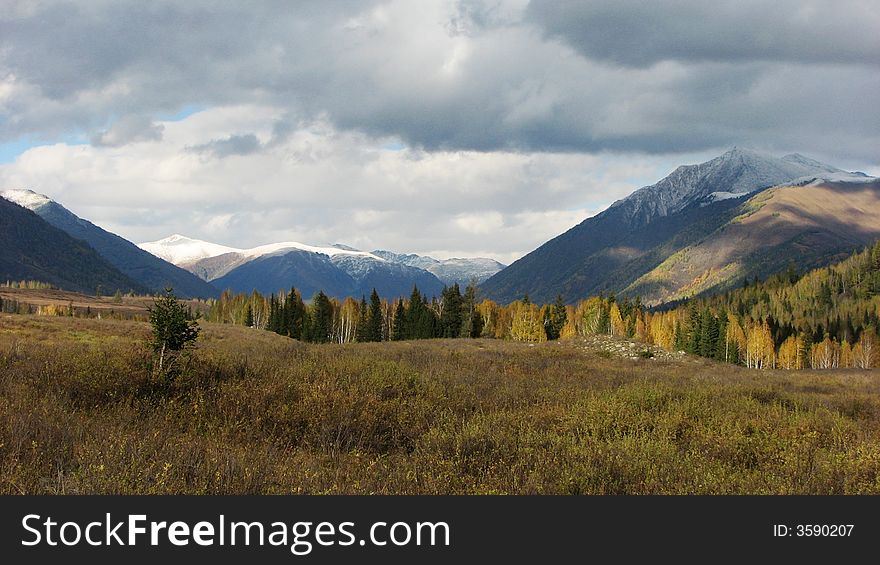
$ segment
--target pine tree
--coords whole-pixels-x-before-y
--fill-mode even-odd
[[[365,297],[362,296],[359,306],[359,312],[356,336],[357,342],[366,342],[370,341],[369,336],[369,312],[367,303]]]
[[[394,314],[392,340],[397,341],[406,339],[407,329],[408,323],[406,310],[402,299],[397,301],[397,303]]]
[[[370,299],[370,303],[368,319],[368,326],[367,341],[378,342],[383,341],[383,332],[381,300],[375,288],[373,288]]]
[[[456,338],[460,336],[462,324],[462,298],[458,284],[454,283],[451,287],[446,287],[442,292],[442,310],[439,323],[440,322],[441,336],[447,338]]]
[[[325,343],[331,340],[333,316],[333,307],[328,297],[321,291],[314,297],[311,317],[311,322],[310,341],[318,343]]]
[[[567,314],[566,307],[561,294],[557,294],[555,302],[552,306],[547,309],[545,324],[545,329],[548,340],[555,340],[559,338],[567,321]]]
[[[417,286],[414,286],[406,310],[406,322],[404,332],[404,339],[419,339],[426,336],[421,335],[420,328],[423,308],[422,297]]]
[[[254,322],[253,311],[251,305],[247,304],[245,312],[244,325],[249,328],[254,326]]]
[[[148,308],[149,316],[152,332],[150,344],[156,357],[155,374],[165,379],[170,379],[177,375],[181,369],[179,363],[182,358],[183,353],[192,348],[200,332],[199,324],[188,315],[186,307],[178,301],[171,288],[165,288],[165,294],[155,299],[153,305]]]
[[[462,324],[460,333],[461,337],[476,338],[482,334],[483,322],[482,318],[477,311],[476,285],[472,282],[467,286],[462,300],[461,309]]]

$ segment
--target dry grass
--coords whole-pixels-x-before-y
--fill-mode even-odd
[[[146,320],[148,316],[148,307],[152,306],[154,298],[150,296],[123,296],[118,298],[111,296],[91,296],[71,291],[55,289],[35,289],[0,287],[0,299],[34,307],[41,307],[52,306],[63,309],[71,306],[79,317],[85,317],[87,309],[92,317],[98,316]],[[195,300],[180,300],[195,312],[204,312],[207,308],[206,303]]]
[[[481,340],[432,341],[349,345],[305,345],[269,333],[237,327],[203,324],[205,334],[184,375],[170,387],[150,380],[147,325],[140,322],[0,315],[0,493],[879,493],[880,487],[880,377],[877,372],[754,372],[700,360],[625,359],[589,351],[581,341],[535,345]]]

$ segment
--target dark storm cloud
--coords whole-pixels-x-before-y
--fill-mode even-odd
[[[641,0],[604,0],[585,2],[573,0],[533,0],[529,5],[528,18],[539,24],[548,35],[560,38],[587,57],[628,65],[645,66],[667,59],[698,61],[784,61],[804,63],[844,63],[880,66],[880,4],[872,0],[780,0],[759,2],[752,0],[679,0],[668,2],[653,2]]]
[[[0,18],[0,141],[24,136],[61,137],[74,130],[89,132],[94,141],[120,144],[157,134],[149,128],[124,136],[125,119],[135,122],[175,112],[188,105],[258,104],[277,108],[276,138],[281,139],[299,124],[322,118],[341,130],[356,130],[427,149],[601,152],[620,151],[667,153],[713,149],[739,144],[875,161],[880,117],[872,94],[880,90],[877,4],[872,2],[634,2],[533,2],[523,10],[521,1],[401,2],[268,2],[256,3],[97,1],[88,3],[44,2]],[[255,139],[227,139],[209,143],[217,155],[259,149]],[[116,118],[122,125],[105,127]]]

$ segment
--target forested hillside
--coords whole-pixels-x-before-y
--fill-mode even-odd
[[[374,294],[370,299],[338,301],[319,292],[311,304],[305,304],[296,288],[283,295],[239,294],[224,293],[212,306],[208,318],[212,321],[242,324],[309,341],[337,343],[449,337],[485,337],[535,342],[576,336],[609,335],[755,368],[799,369],[804,368],[872,367],[880,364],[880,344],[877,337],[880,309],[880,242],[831,267],[814,270],[799,277],[793,267],[764,281],[745,281],[739,289],[715,297],[692,300],[658,309],[647,309],[640,301],[601,295],[567,306],[559,296],[553,304],[538,305],[525,298],[503,305],[478,297],[478,291],[470,285],[462,294],[457,284],[445,289],[439,298],[428,299],[416,288],[408,300],[385,301]]]
[[[125,275],[104,259],[86,243],[71,236],[48,223],[33,212],[0,197],[0,282],[19,280],[37,280],[60,288],[93,294],[99,291],[111,294],[117,290],[124,292],[134,291],[146,293],[147,289],[138,282]]]

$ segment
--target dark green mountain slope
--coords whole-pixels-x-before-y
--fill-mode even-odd
[[[147,289],[115,268],[86,243],[73,238],[63,231],[49,224],[33,212],[0,197],[0,281],[13,280],[36,280],[52,284],[60,288],[93,294],[99,289],[105,293],[120,291],[146,292]]]
[[[122,272],[153,292],[159,292],[170,285],[180,297],[212,297],[220,294],[213,286],[191,273],[147,252],[121,237],[105,230],[77,216],[55,201],[29,190],[12,190],[3,192],[3,196],[27,207],[49,223],[77,239],[85,241],[105,259]]]

